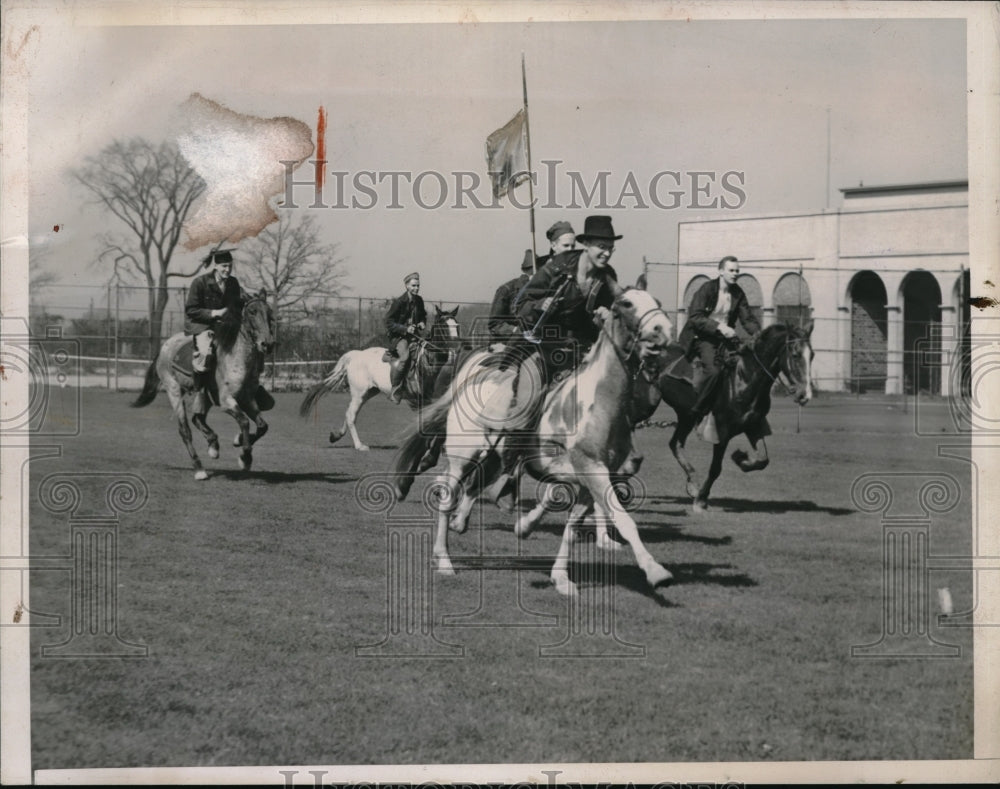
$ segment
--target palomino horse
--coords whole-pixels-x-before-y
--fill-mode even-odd
[[[272,312],[263,291],[244,304],[241,318],[222,319],[215,333],[216,357],[214,379],[219,405],[239,424],[240,468],[248,471],[252,464],[252,445],[267,432],[268,427],[255,400],[264,358],[274,342],[274,324]],[[180,434],[194,465],[196,480],[205,480],[208,476],[193,445],[187,414],[194,388],[191,367],[192,337],[178,332],[164,342],[156,358],[148,367],[142,392],[131,406],[141,408],[154,400],[162,380],[177,419]],[[210,458],[219,458],[219,436],[207,425],[206,416],[211,404],[207,398],[200,398],[205,405],[203,413],[193,408],[191,420],[208,441]],[[250,434],[250,420],[255,421],[256,433]]]
[[[342,355],[331,372],[308,392],[300,406],[300,416],[306,417],[323,395],[348,384],[351,397],[341,429],[330,431],[329,440],[333,444],[349,432],[357,450],[368,451],[369,447],[360,440],[356,427],[356,418],[362,406],[379,392],[389,395],[392,391],[389,362],[385,358],[388,350],[382,346],[350,351]],[[459,326],[456,318],[458,307],[445,312],[435,305],[436,316],[430,332],[430,339],[422,339],[410,345],[411,361],[407,376],[404,398],[412,408],[416,408],[433,389],[435,378],[454,352],[456,344],[459,340]]]
[[[633,383],[642,366],[658,357],[670,336],[670,322],[653,297],[643,291],[628,289],[616,298],[598,339],[575,372],[554,386],[544,398],[540,420],[531,432],[529,448],[525,452],[525,468],[533,477],[550,484],[539,507],[526,519],[519,519],[515,532],[524,537],[551,502],[548,493],[554,485],[575,498],[550,576],[560,594],[575,596],[576,589],[568,574],[569,553],[576,526],[593,506],[610,519],[632,548],[635,559],[652,587],[669,581],[672,575],[657,562],[642,543],[634,520],[617,502],[610,471],[619,467],[631,451],[630,403]],[[454,574],[447,547],[450,515],[452,529],[463,531],[472,500],[498,471],[497,444],[505,438],[505,428],[520,428],[515,418],[501,411],[489,413],[491,403],[510,403],[513,370],[500,370],[489,362],[489,353],[476,353],[464,364],[447,393],[421,413],[421,424],[405,441],[394,464],[397,473],[408,474],[413,457],[423,454],[428,437],[436,436],[445,422],[447,470],[437,478],[433,492],[438,504],[438,522],[433,550],[439,574]],[[524,364],[519,374],[533,374]]]
[[[705,512],[711,487],[721,472],[723,457],[730,440],[741,433],[746,434],[753,452],[752,457],[742,450],[735,451],[731,458],[745,472],[763,469],[769,462],[764,436],[771,434],[766,418],[771,406],[770,391],[775,382],[780,381],[798,405],[806,405],[812,397],[810,371],[813,352],[810,342],[812,327],[812,323],[803,328],[779,324],[768,326],[754,341],[737,352],[734,365],[724,367],[718,384],[719,388],[713,409],[718,437],[707,477],[700,488],[695,481],[695,471],[684,451],[685,441],[696,425],[692,411],[697,395],[690,382],[673,370],[673,362],[684,353],[678,346],[670,346],[667,354],[673,356],[655,384],[662,398],[676,413],[678,422],[668,445],[687,476],[687,493],[694,497],[693,509],[697,512]]]

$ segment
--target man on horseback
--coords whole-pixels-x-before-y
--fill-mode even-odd
[[[530,335],[508,346],[505,363],[514,362],[519,366],[514,378],[514,395],[509,413],[527,415],[527,420],[512,423],[503,452],[503,473],[495,488],[497,502],[505,508],[514,486],[512,472],[520,456],[524,437],[532,433],[546,388],[559,373],[572,368],[598,338],[601,326],[621,288],[617,282],[617,275],[609,262],[615,248],[614,242],[623,237],[615,235],[610,216],[589,216],[585,222],[584,232],[575,237],[582,248],[554,254],[544,266],[537,271],[522,291],[515,306]]]
[[[212,362],[214,358],[214,330],[220,321],[227,318],[238,320],[241,314],[244,295],[238,280],[231,275],[233,264],[232,248],[211,251],[202,261],[203,266],[210,268],[209,272],[196,278],[193,282],[187,296],[185,308],[185,333],[193,336],[194,348],[192,358],[193,377],[196,397],[202,407],[196,407],[195,412],[206,412],[204,398],[209,396],[210,381],[213,371]]]
[[[426,312],[423,301],[419,294],[420,282],[419,273],[415,272],[404,277],[405,292],[392,303],[386,315],[385,323],[388,336],[390,353],[394,355],[390,362],[390,377],[392,385],[390,400],[397,404],[401,401],[403,389],[410,362],[410,344],[412,339],[418,339],[426,325]]]
[[[546,233],[550,243],[549,253],[536,259],[532,250],[526,250],[521,266],[522,274],[518,277],[502,284],[495,293],[491,308],[488,326],[492,341],[505,344],[516,338],[521,338],[523,328],[517,317],[514,303],[535,272],[543,267],[554,255],[574,249],[575,243],[575,234],[569,222],[559,221],[552,225]]]
[[[717,361],[720,347],[736,338],[735,328],[737,320],[751,337],[760,332],[760,325],[750,308],[745,293],[736,283],[740,270],[737,258],[726,255],[718,264],[719,276],[701,286],[691,301],[688,318],[679,338],[679,342],[694,365],[694,384],[699,396],[693,410],[696,422],[706,419],[705,435],[711,439],[712,431],[708,417],[715,399],[720,372]]]

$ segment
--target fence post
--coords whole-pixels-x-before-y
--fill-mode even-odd
[[[362,341],[362,298],[358,296],[358,333],[356,347],[360,348]]]
[[[272,346],[272,360],[271,383],[271,391],[276,392],[276,376],[277,356],[276,352],[278,340],[279,322],[275,319],[274,330],[274,342]],[[275,304],[275,311],[277,311],[277,304]]]
[[[114,366],[115,392],[119,392],[119,335],[120,313],[120,283],[116,282],[115,291],[115,307],[114,330]]]
[[[111,289],[110,280],[107,287],[107,312],[106,335],[106,388],[110,390],[111,363],[112,351],[111,347],[112,337]]]

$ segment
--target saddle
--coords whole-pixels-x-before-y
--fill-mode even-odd
[[[685,382],[692,386],[694,369],[682,346],[671,342],[664,351],[665,361],[663,375]]]
[[[183,386],[187,388],[195,388],[195,381],[193,367],[193,343],[183,343],[171,361],[171,369]],[[220,400],[217,385],[214,374],[215,355],[209,357],[204,377],[207,392],[214,406],[220,406]]]

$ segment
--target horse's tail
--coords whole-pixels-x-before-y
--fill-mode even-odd
[[[322,381],[311,388],[306,395],[300,406],[299,413],[302,418],[308,416],[318,400],[328,392],[334,391],[343,386],[347,378],[347,369],[350,353],[349,351],[341,356],[331,373]]]
[[[131,403],[131,407],[142,407],[152,402],[157,395],[160,384],[160,379],[156,367],[158,361],[154,359],[150,364],[145,374],[144,385],[142,390],[136,400]]]
[[[418,464],[436,438],[445,434],[448,416],[454,395],[454,387],[449,387],[441,397],[420,411],[416,426],[412,427],[405,436],[393,464],[393,472],[396,479],[397,496],[401,501],[405,498],[416,476]]]

